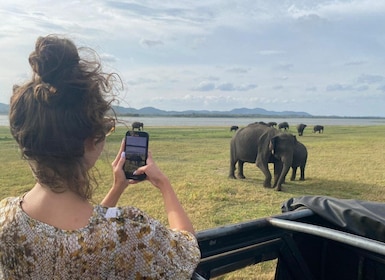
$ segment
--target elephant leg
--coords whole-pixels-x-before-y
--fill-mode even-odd
[[[304,181],[305,179],[305,166],[301,166],[300,169],[300,179],[298,180]]]
[[[263,186],[266,188],[271,188],[271,181],[272,177],[270,172],[268,168],[268,161],[262,161],[262,160],[257,158],[256,163],[257,167],[262,171],[265,177],[265,180]]]
[[[238,163],[238,178],[243,179],[245,179],[244,173],[243,171],[244,161],[239,160]]]
[[[274,165],[274,182],[277,182],[282,171],[282,163],[280,162],[275,162]]]
[[[290,180],[293,181],[295,180],[297,169],[299,167],[296,166],[294,167],[292,167],[292,174]]]
[[[230,163],[230,168],[228,177],[232,179],[236,179],[235,174],[235,169],[236,161],[231,160]]]

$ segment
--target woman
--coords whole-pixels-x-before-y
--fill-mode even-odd
[[[15,86],[10,105],[10,124],[11,132],[19,146],[23,157],[29,164],[36,181],[31,190],[21,197],[13,197],[2,200],[0,206],[0,279],[189,279],[200,259],[200,254],[192,224],[178,200],[168,179],[155,164],[150,152],[147,165],[138,169],[137,174],[146,173],[148,180],[161,191],[169,223],[169,228],[134,207],[114,207],[128,185],[139,182],[126,179],[122,168],[124,163],[123,142],[116,158],[112,163],[114,179],[110,190],[99,206],[90,203],[96,182],[91,170],[104,147],[106,136],[114,127],[114,120],[105,116],[111,109],[108,95],[111,91],[114,75],[103,73],[95,57],[89,61],[79,56],[80,50],[68,39],[50,35],[38,38],[35,48],[28,59],[34,73],[31,80],[20,86]]]

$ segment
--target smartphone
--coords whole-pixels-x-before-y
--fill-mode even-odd
[[[139,180],[143,180],[146,178],[146,174],[134,175],[133,172],[142,166],[146,165],[148,154],[149,133],[142,131],[127,131],[125,137],[125,155],[126,159],[123,168],[127,179]]]

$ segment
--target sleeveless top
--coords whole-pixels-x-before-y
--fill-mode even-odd
[[[200,253],[196,238],[193,234],[186,231],[178,231],[167,228],[161,222],[150,217],[142,211],[134,207],[122,207],[108,208],[96,205],[86,227],[75,230],[62,230],[29,217],[21,208],[22,197],[4,198],[0,203],[0,279],[67,279],[179,279],[190,279],[200,259]]]

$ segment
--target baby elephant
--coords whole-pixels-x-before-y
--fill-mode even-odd
[[[305,168],[307,160],[308,153],[306,148],[305,145],[298,141],[295,143],[294,148],[292,167],[292,172],[291,179],[289,180],[293,181],[295,180],[297,168],[300,167],[300,179],[298,179],[302,181],[305,180]]]

